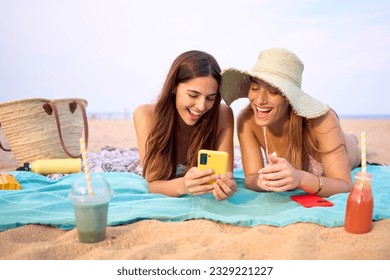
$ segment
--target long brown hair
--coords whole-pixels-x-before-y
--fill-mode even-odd
[[[177,85],[195,78],[211,76],[220,84],[221,78],[220,74],[221,70],[217,62],[214,57],[207,53],[193,50],[184,53],[178,56],[174,61],[168,73],[155,107],[155,123],[147,140],[145,146],[145,156],[143,164],[143,174],[148,181],[173,179],[175,177],[177,163],[177,133],[176,129],[179,116],[175,104],[175,92]],[[189,138],[192,141],[189,146],[184,164],[188,168],[197,164],[197,154],[199,149],[216,149],[218,119],[221,97],[218,86],[217,94],[212,108],[201,117],[195,125],[191,128]]]

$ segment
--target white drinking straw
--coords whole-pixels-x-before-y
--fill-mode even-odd
[[[85,174],[86,178],[88,191],[89,195],[93,195],[91,180],[90,173],[88,165],[87,157],[86,146],[84,138],[80,138],[80,145],[82,157],[84,169]]]
[[[363,132],[361,132],[361,162],[363,178],[365,177],[366,173],[366,134],[363,130]]]

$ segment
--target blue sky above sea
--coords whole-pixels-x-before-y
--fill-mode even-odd
[[[271,47],[283,47],[292,50],[303,60],[305,67],[302,86],[303,90],[334,108],[341,117],[390,116],[390,95],[388,85],[390,74],[390,2],[382,0],[365,1],[275,0],[208,1],[150,0],[139,1],[125,0],[71,0],[65,1],[53,0],[0,0],[0,102],[37,97],[53,99],[57,98],[80,97],[88,100],[87,111],[91,114],[130,115],[139,104],[153,102],[159,93],[170,65],[177,55],[191,49],[205,50],[215,56],[222,69],[229,67],[251,69],[256,61],[259,51]],[[235,113],[246,104],[246,100],[240,100],[231,104]]]

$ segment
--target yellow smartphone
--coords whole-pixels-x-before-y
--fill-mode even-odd
[[[224,151],[220,151],[201,149],[198,153],[198,166],[199,170],[212,169],[214,174],[221,174],[225,175],[227,173],[228,161],[228,153]],[[209,182],[214,184],[215,179]]]

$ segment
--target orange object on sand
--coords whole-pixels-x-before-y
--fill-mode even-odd
[[[8,174],[0,174],[0,190],[20,190],[21,188],[21,187],[18,181],[12,175]]]

